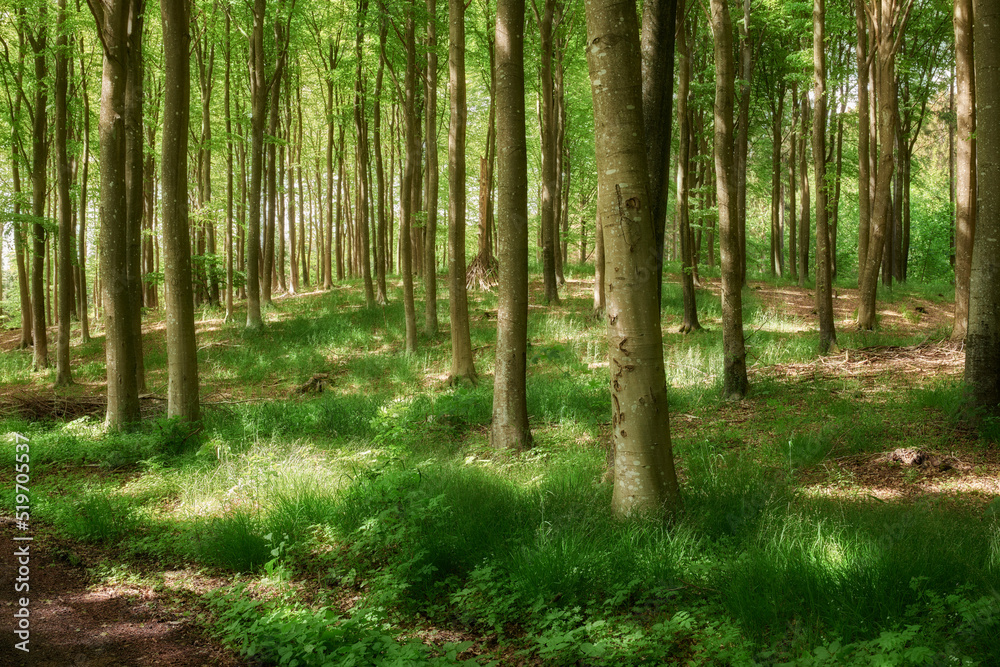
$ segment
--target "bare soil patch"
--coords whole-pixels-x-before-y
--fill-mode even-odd
[[[13,545],[26,544],[12,541],[17,530],[12,520],[5,517],[0,521],[0,534],[5,547],[0,558],[0,604],[7,619],[12,619],[15,600],[23,596],[30,597],[30,652],[25,654],[13,648],[13,628],[8,632],[0,649],[0,665],[42,667],[233,667],[250,664],[214,642],[197,623],[179,613],[178,606],[182,601],[145,587],[131,585],[97,586],[92,584],[85,567],[107,561],[109,554],[92,551],[41,531],[35,531],[30,546],[30,590],[26,593],[15,593],[14,586],[18,566]]]

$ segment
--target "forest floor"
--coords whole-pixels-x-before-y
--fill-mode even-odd
[[[163,419],[166,370],[162,322],[150,318],[143,330],[149,391],[142,402],[147,424],[135,434],[103,434],[103,338],[73,347],[75,386],[53,392],[51,372],[31,373],[30,352],[16,351],[19,331],[0,332],[0,429],[27,433],[33,444],[32,661],[0,645],[0,665],[159,665],[372,664],[616,664],[684,660],[694,664],[814,664],[801,657],[833,647],[837,665],[894,653],[864,642],[895,640],[900,652],[928,647],[934,656],[984,655],[983,638],[1000,624],[1000,457],[994,430],[968,426],[960,387],[965,351],[949,339],[952,302],[946,286],[904,286],[882,294],[877,332],[856,332],[851,325],[858,291],[839,285],[835,305],[840,350],[816,358],[814,291],[782,281],[753,281],[744,293],[751,397],[735,404],[718,400],[717,362],[722,358],[717,279],[706,278],[698,296],[704,333],[681,336],[677,285],[664,286],[665,357],[671,392],[671,431],[691,522],[671,537],[655,528],[607,523],[598,503],[608,493],[606,391],[603,325],[592,317],[589,277],[570,274],[560,306],[531,305],[529,371],[539,384],[529,398],[536,448],[521,456],[494,453],[487,444],[496,301],[490,294],[472,293],[471,314],[480,381],[476,387],[448,386],[447,301],[441,300],[442,333],[421,339],[417,357],[402,357],[401,306],[364,310],[357,284],[275,300],[266,333],[254,337],[207,308],[199,314],[199,360],[206,419],[198,434]],[[13,549],[7,548],[0,569],[0,605],[15,606]],[[884,591],[859,593],[847,573],[868,567],[882,574]],[[873,613],[852,621],[810,598],[825,594],[840,605],[868,604]],[[970,607],[980,610],[963,627],[962,644],[936,644]],[[725,582],[746,576],[766,604],[744,599]],[[3,542],[13,545],[14,523],[5,509],[0,524]],[[863,556],[836,556],[834,570],[812,571],[832,550]],[[456,494],[471,481],[487,490],[468,503]],[[631,544],[627,566],[609,564],[620,542]],[[468,530],[440,522],[472,512]],[[494,532],[523,547],[491,548]],[[966,591],[959,601],[935,597],[938,589]],[[964,561],[938,564],[964,543]],[[317,630],[302,612],[333,622]],[[519,536],[523,522],[549,527]],[[872,538],[890,555],[870,555]],[[529,516],[507,527],[502,515]],[[786,525],[773,538],[768,525],[776,521]],[[923,625],[922,640],[903,629]],[[918,543],[929,555],[907,556]]]

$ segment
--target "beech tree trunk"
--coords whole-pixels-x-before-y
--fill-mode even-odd
[[[436,0],[427,0],[427,55],[424,93],[426,102],[425,119],[426,154],[427,168],[425,174],[425,196],[427,207],[423,253],[426,267],[425,278],[425,334],[431,338],[436,337],[438,330],[436,251],[438,194],[439,181],[437,127],[437,111],[438,65],[436,27]],[[452,147],[449,143],[449,215],[453,208],[454,189],[451,185],[455,176],[452,171]],[[464,155],[462,165],[463,173],[462,193],[464,217]],[[449,15],[455,11],[454,3],[449,3]],[[450,61],[453,54],[449,53],[449,67],[454,66]],[[454,344],[454,320],[452,326],[452,336]],[[454,304],[450,304],[451,312],[454,313]],[[462,55],[464,59],[464,31]],[[451,111],[454,116],[454,100]],[[450,286],[453,276],[449,274]],[[464,60],[462,74],[464,78]]]
[[[195,422],[199,420],[199,387],[191,268],[187,173],[190,95],[189,17],[190,11],[189,0],[161,0],[161,15],[163,32],[165,77],[162,169],[163,205],[164,275],[166,286],[168,381],[167,390],[168,416]]]
[[[979,410],[978,418],[1000,416],[1000,134],[997,129],[1000,124],[1000,7],[993,1],[975,0],[975,31],[976,53],[975,64],[977,125],[984,130],[978,138],[977,170],[979,215],[977,219],[970,271],[970,296],[968,330],[965,338],[966,346],[965,380],[972,392],[972,403]]]
[[[868,245],[871,232],[870,225],[871,217],[870,126],[871,122],[870,113],[871,103],[869,97],[869,54],[868,21],[865,8],[865,0],[855,0],[855,13],[857,33],[858,125],[858,149],[859,171],[858,181],[859,203],[858,268],[858,282],[860,287],[863,268],[867,264]]]
[[[735,214],[735,189],[733,183],[733,130],[734,74],[731,21],[726,0],[711,0],[712,27],[714,38],[716,71],[715,102],[714,106],[715,124],[714,136],[716,188],[719,216],[719,229],[721,252],[723,337],[724,366],[723,371],[723,389],[726,399],[743,399],[748,391],[742,305],[742,281],[739,274],[739,232]]]
[[[815,170],[816,194],[816,292],[819,320],[820,341],[819,352],[824,355],[837,350],[832,302],[831,253],[828,223],[828,185],[826,177],[826,121],[827,117],[825,35],[825,0],[814,0],[813,11],[813,50],[814,84],[813,155]]]
[[[466,379],[474,382],[476,377],[471,341],[466,285],[465,229],[466,225],[466,123],[467,119],[465,63],[465,0],[449,0],[449,83],[450,109],[449,146],[449,296],[452,354],[450,382]],[[428,276],[434,273],[433,254],[430,253],[426,269]],[[428,161],[428,171],[432,167]]]
[[[679,76],[677,109],[679,149],[677,173],[677,193],[676,197],[678,233],[680,239],[681,261],[681,278],[683,301],[683,320],[680,332],[687,333],[702,329],[698,319],[694,275],[693,239],[690,226],[690,157],[692,140],[691,123],[689,107],[690,84],[692,68],[690,52],[687,39],[687,27],[685,19],[685,0],[679,0],[676,21],[677,49],[680,68]],[[658,292],[662,301],[662,281]]]
[[[542,12],[538,19],[540,34],[539,46],[541,50],[540,75],[541,169],[541,189],[540,216],[544,295],[545,302],[551,304],[559,304],[555,266],[556,240],[555,236],[556,156],[556,141],[552,67],[553,55],[553,22],[555,6],[555,0],[545,0]]]
[[[58,206],[58,241],[59,293],[58,308],[59,322],[57,344],[57,386],[65,386],[72,383],[70,363],[70,315],[72,296],[73,273],[71,267],[71,211],[69,162],[67,154],[67,101],[69,44],[65,28],[66,18],[66,0],[59,0],[57,25],[55,83],[55,136]]]
[[[414,6],[415,0],[411,0],[406,9],[404,44],[406,52],[406,67],[404,81],[405,103],[406,149],[405,163],[400,189],[401,210],[400,215],[400,270],[402,274],[404,293],[405,351],[408,355],[415,353],[417,346],[412,259],[411,229],[414,209],[413,185],[420,151],[416,110],[416,79],[417,75]]]
[[[46,5],[42,3],[38,30],[36,34],[29,37],[34,55],[35,91],[32,136],[32,214],[35,219],[32,225],[31,295],[33,336],[33,369],[37,371],[48,367],[44,271],[46,241],[43,223],[47,190],[47,167],[48,153],[47,132],[48,128],[47,115],[47,46]]]
[[[654,244],[642,104],[641,64],[635,3],[610,0],[593,0],[586,5],[588,67],[593,91],[600,215],[604,221],[608,282],[608,334],[615,478],[612,507],[619,516],[641,511],[675,513],[681,504],[670,439],[662,340],[656,284],[643,257],[646,249]]]
[[[265,0],[254,0],[253,13],[253,26],[250,45],[250,87],[251,107],[250,182],[248,190],[248,214],[245,251],[246,255],[247,329],[255,330],[263,328],[260,304],[260,261],[261,213],[264,129],[268,91],[264,67],[264,44],[263,36],[265,13]]]
[[[126,176],[126,96],[128,52],[129,3],[106,0],[88,0],[103,40],[104,58],[99,129],[101,174],[100,285],[103,303],[106,338],[107,396],[107,426],[117,428],[136,423],[140,418],[136,365],[137,360],[131,328],[133,313],[129,289],[127,259],[127,236],[128,218]]]
[[[386,233],[386,209],[387,205],[386,188],[386,181],[383,160],[383,147],[381,129],[382,123],[381,100],[385,61],[385,52],[388,24],[387,19],[383,18],[380,23],[379,36],[379,62],[373,99],[373,139],[375,146],[375,158],[377,193],[377,218],[376,257],[376,302],[383,305],[387,303],[386,266],[387,256]]]
[[[662,289],[671,138],[674,70],[675,33],[684,29],[682,20],[679,24],[676,18],[678,0],[649,0],[643,3],[643,13],[641,38],[642,68],[642,94],[644,125],[647,143],[646,153],[649,172],[649,194],[650,216],[654,230],[653,245],[646,249],[649,268],[654,274],[657,285],[658,304],[662,302]]]
[[[496,23],[497,177],[497,232],[499,244],[497,334],[494,376],[494,394],[490,441],[494,448],[521,450],[531,445],[526,399],[526,360],[528,303],[528,211],[526,122],[525,118],[524,45],[525,0],[498,0]]]
[[[956,140],[956,223],[955,246],[955,309],[952,339],[958,341],[965,339],[969,317],[969,294],[971,263],[978,218],[976,209],[977,191],[977,111],[981,106],[977,105],[976,71],[974,67],[973,12],[973,0],[955,0],[953,21],[955,34],[957,93],[956,98],[957,127]]]
[[[357,221],[359,228],[359,241],[358,256],[364,287],[366,306],[371,308],[376,304],[371,269],[371,252],[369,216],[370,183],[369,172],[369,152],[365,94],[362,65],[363,59],[364,24],[367,14],[368,0],[359,0],[356,51],[357,61],[354,110],[358,161],[358,200]]]

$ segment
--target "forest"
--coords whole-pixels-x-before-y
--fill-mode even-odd
[[[0,597],[10,619],[0,664],[100,666],[707,665],[1000,665],[1000,82],[1000,5],[993,0],[176,0],[0,0],[0,432],[3,436]]]

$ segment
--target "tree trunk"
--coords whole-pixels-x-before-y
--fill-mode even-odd
[[[959,341],[965,339],[969,317],[969,293],[971,262],[978,218],[976,209],[977,193],[977,150],[976,133],[978,125],[976,114],[978,109],[977,100],[976,71],[974,71],[973,0],[955,0],[953,21],[955,34],[957,93],[956,100],[957,126],[956,143],[956,223],[955,246],[955,309],[952,339]]]
[[[797,132],[800,109],[800,102],[797,91],[797,84],[793,82],[791,92],[792,109],[791,128],[789,143],[789,175],[787,205],[789,215],[785,218],[789,237],[788,244],[789,274],[792,281],[798,281],[798,247],[797,243],[798,225],[798,213],[796,209],[797,177],[797,147],[798,141]]]
[[[742,399],[748,392],[743,325],[742,298],[742,282],[739,275],[739,243],[738,226],[735,217],[733,174],[733,122],[734,76],[731,21],[726,0],[711,0],[712,27],[714,35],[716,74],[714,153],[722,266],[723,351],[724,355],[723,386],[725,398]]]
[[[684,29],[682,19],[679,23],[676,17],[678,0],[649,0],[643,3],[641,41],[642,67],[642,95],[644,126],[647,141],[646,154],[649,173],[649,195],[650,217],[654,228],[653,245],[647,250],[648,270],[653,271],[656,280],[658,304],[662,302],[662,288],[671,139],[673,96],[675,31]]]
[[[373,99],[373,131],[377,192],[377,209],[376,256],[376,303],[383,305],[387,303],[386,268],[387,249],[386,244],[386,208],[387,204],[386,191],[386,183],[383,160],[383,146],[381,130],[382,117],[381,108],[381,100],[386,56],[385,52],[388,24],[388,19],[384,17],[380,22],[379,37],[379,62]]]
[[[264,138],[264,130],[268,89],[266,82],[264,66],[264,44],[263,35],[265,15],[265,0],[254,0],[253,15],[253,27],[250,46],[250,81],[251,112],[250,183],[248,191],[248,219],[245,240],[246,252],[247,329],[255,330],[263,328],[260,304],[260,274],[261,205]]]
[[[225,256],[226,267],[225,312],[225,322],[234,321],[233,286],[234,272],[233,249],[233,149],[230,98],[231,56],[231,18],[227,10],[225,22],[225,69],[224,92],[224,111],[226,127],[227,162],[226,209]]]
[[[685,0],[679,0],[676,21],[677,51],[680,69],[679,74],[677,113],[679,149],[677,173],[677,192],[676,197],[678,229],[681,251],[681,278],[683,301],[683,321],[680,332],[688,333],[702,329],[698,319],[694,275],[693,239],[690,227],[690,156],[692,140],[691,121],[689,107],[690,83],[692,70],[691,55],[687,39],[688,33],[685,18]],[[662,283],[658,290],[662,301]],[[651,169],[651,175],[657,170]]]
[[[800,108],[801,130],[799,136],[799,155],[800,205],[798,242],[799,264],[798,284],[804,287],[808,279],[809,269],[809,251],[811,210],[810,193],[810,184],[808,176],[808,158],[807,151],[811,111],[807,88],[803,86]]]
[[[466,286],[465,230],[466,224],[466,123],[467,119],[465,61],[465,0],[449,0],[449,93],[450,99],[449,156],[449,304],[450,308],[452,355],[450,381],[454,382],[463,379],[475,381],[476,376],[471,341]],[[428,253],[427,276],[434,274],[433,254]],[[428,162],[429,172],[432,165]]]
[[[784,112],[784,85],[779,83],[776,104],[772,103],[772,167],[771,202],[770,257],[770,272],[772,276],[779,275],[784,275],[783,256],[783,234],[781,224],[781,182],[782,120]]]
[[[855,13],[857,33],[857,45],[858,117],[858,153],[859,165],[858,188],[859,196],[858,279],[860,287],[863,268],[866,264],[870,237],[871,206],[870,137],[869,63],[868,21],[866,17],[865,0],[855,0]]]
[[[375,306],[375,297],[371,269],[371,252],[369,216],[369,202],[370,194],[368,128],[367,129],[365,91],[362,75],[364,28],[368,5],[367,0],[359,0],[356,49],[357,66],[356,73],[354,110],[358,161],[358,201],[357,222],[359,229],[358,255],[364,287],[366,306],[370,308]]]
[[[490,441],[494,448],[521,450],[531,445],[526,399],[526,361],[528,302],[528,211],[526,123],[525,119],[524,42],[525,0],[497,0],[496,44],[503,45],[496,53],[497,145],[497,231],[499,246],[497,332],[494,378],[494,394]]]
[[[58,227],[59,304],[58,313],[59,324],[57,343],[57,386],[65,386],[72,383],[70,363],[70,315],[72,296],[73,273],[71,267],[71,208],[69,163],[67,155],[67,103],[69,43],[66,28],[66,0],[58,0],[55,79],[55,137],[58,202]]]
[[[996,130],[1000,122],[1000,9],[994,1],[975,0],[975,31],[976,53],[975,64],[977,125],[985,130],[978,139],[977,167],[979,215],[977,219],[970,272],[969,316],[966,343],[965,381],[971,390],[974,407],[981,411],[977,417],[1000,417],[1000,301],[1000,180],[1000,133]]]
[[[143,48],[142,42],[145,6],[145,0],[130,0],[130,9],[128,35],[128,68],[125,98],[126,166],[126,212],[127,218],[125,258],[129,298],[131,306],[128,327],[131,336],[135,359],[136,386],[139,393],[146,393],[141,323],[142,293],[141,251],[144,190],[143,168],[144,164],[143,110],[144,92]]]
[[[192,284],[186,171],[187,166],[190,94],[189,19],[190,8],[188,0],[165,0],[160,3],[164,45],[165,82],[162,173],[163,203],[164,272],[166,287],[168,381],[167,390],[168,416],[194,422],[199,420],[199,387]]]
[[[85,60],[81,55],[80,64],[80,75],[83,103],[83,123],[81,156],[82,164],[80,185],[79,221],[77,237],[77,249],[79,280],[79,286],[78,293],[79,303],[78,307],[80,320],[81,344],[87,344],[91,340],[89,328],[89,306],[87,298],[87,279],[86,266],[87,250],[86,237],[88,205],[88,188],[90,153],[90,110],[88,88],[88,79],[86,73]],[[81,37],[81,51],[83,47],[83,41]]]
[[[879,19],[876,85],[879,109],[878,120],[879,153],[876,174],[875,198],[872,210],[871,232],[866,263],[862,269],[858,316],[858,329],[869,330],[875,326],[877,284],[878,275],[891,216],[892,194],[891,189],[894,167],[895,128],[897,115],[897,99],[894,93],[895,73],[895,56],[898,45],[894,29],[896,0],[880,0],[884,4],[877,15]],[[901,33],[905,28],[905,16],[896,29]]]
[[[413,277],[411,231],[414,208],[413,187],[420,149],[417,124],[416,105],[416,79],[417,75],[414,6],[415,0],[410,0],[406,10],[404,46],[406,51],[405,90],[406,159],[400,190],[401,211],[400,216],[400,270],[402,274],[404,293],[405,349],[406,354],[415,354],[417,345]]]
[[[639,511],[679,512],[681,501],[671,448],[659,307],[656,289],[643,256],[645,249],[655,244],[649,203],[649,179],[643,123],[640,52],[635,4],[610,0],[594,0],[587,5],[587,58],[593,92],[600,216],[607,223],[604,228],[609,280],[608,299],[608,334],[615,478],[612,507],[619,516]]]
[[[820,339],[819,354],[824,355],[837,350],[832,301],[831,256],[828,222],[828,185],[826,177],[826,131],[827,103],[825,41],[825,0],[814,0],[813,11],[813,56],[814,84],[813,155],[815,170],[816,194],[816,292],[819,320]]]
[[[555,122],[552,67],[553,55],[553,20],[556,0],[545,0],[542,12],[538,19],[540,34],[539,46],[541,51],[540,76],[541,188],[540,217],[544,294],[546,304],[559,304],[555,266],[555,194],[556,187]]]
[[[136,366],[137,361],[131,327],[133,317],[128,278],[127,257],[127,234],[128,218],[126,176],[126,98],[128,50],[129,6],[123,2],[106,6],[97,0],[91,0],[90,4],[104,48],[104,65],[99,128],[101,177],[100,284],[103,303],[106,338],[107,398],[107,426],[118,428],[138,422],[140,418]]]
[[[750,14],[751,4],[750,0],[743,0],[743,19],[739,24],[740,46],[740,57],[738,71],[738,77],[740,81],[740,96],[737,129],[735,161],[735,212],[738,228],[739,244],[739,275],[741,284],[745,285],[747,269],[746,262],[746,209],[747,167],[749,140],[749,121],[753,71],[753,48],[749,34]]]
[[[423,252],[427,269],[425,273],[425,333],[430,338],[436,337],[438,330],[436,251],[438,194],[439,180],[438,173],[437,110],[438,64],[436,30],[436,0],[427,0],[427,55],[425,81],[426,110],[425,115],[426,157],[427,162],[425,192],[427,211]],[[455,175],[452,171],[452,147],[449,143],[449,215],[454,210],[454,189],[451,185]],[[464,155],[462,156],[462,206],[464,219]],[[463,61],[462,73],[464,78],[464,35],[463,31],[462,53]],[[452,2],[449,6],[449,15],[456,10]],[[454,342],[455,323],[453,319],[452,324],[452,338]],[[453,276],[449,274],[449,287],[453,284]],[[454,302],[449,306],[454,314]],[[463,271],[461,284],[465,285]],[[454,100],[451,108],[454,115]],[[449,57],[449,67],[453,66]],[[450,22],[450,31],[454,29]],[[449,226],[449,242],[451,237]]]
[[[48,367],[44,272],[46,240],[42,220],[45,215],[45,206],[47,190],[47,162],[48,156],[47,129],[47,31],[45,14],[46,10],[43,3],[37,34],[30,38],[34,56],[35,90],[32,136],[32,214],[35,219],[32,226],[33,254],[31,272],[31,292],[33,336],[33,369],[37,371]]]

